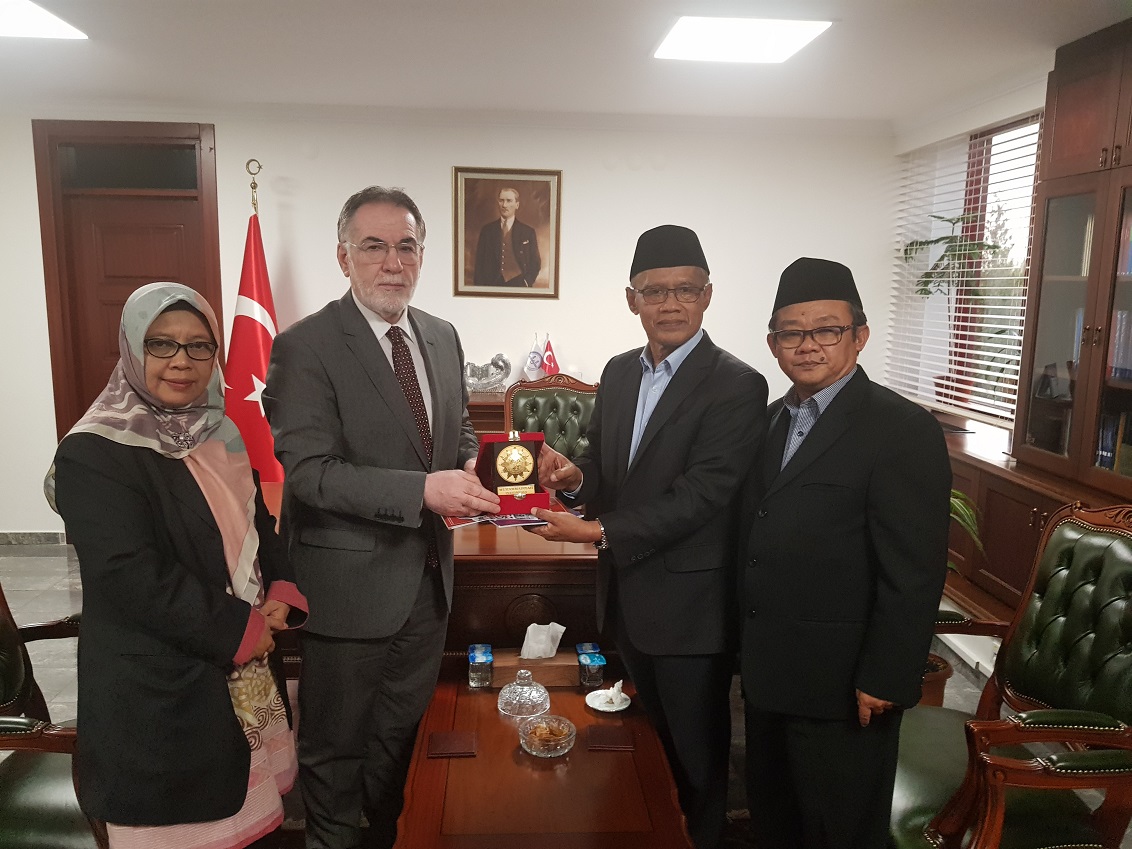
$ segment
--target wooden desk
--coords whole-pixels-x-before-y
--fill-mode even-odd
[[[453,598],[445,650],[463,655],[470,643],[485,642],[497,647],[520,647],[527,627],[531,622],[557,622],[565,626],[564,646],[572,646],[579,641],[597,641],[595,599],[596,549],[587,544],[549,542],[520,528],[499,528],[483,524],[454,531],[455,560]],[[279,517],[282,483],[265,483],[261,486],[268,509]],[[289,678],[298,674],[298,640],[285,638]]]
[[[596,550],[589,544],[549,542],[520,528],[497,528],[487,523],[454,531],[455,567],[453,599],[445,651],[464,653],[470,643],[485,642],[497,647],[519,647],[529,623],[557,622],[566,627],[563,645],[573,646],[578,641],[597,641],[595,598]]]
[[[627,710],[614,714],[599,713],[586,706],[579,688],[550,688],[551,712],[571,719],[579,732],[573,749],[561,758],[542,759],[526,754],[519,745],[515,722],[497,712],[498,688],[476,691],[466,686],[466,660],[447,657],[440,681],[420,726],[406,788],[406,805],[399,822],[399,849],[690,849],[673,782],[658,738],[629,685],[626,689],[635,699]],[[428,740],[431,732],[474,729],[477,736],[477,755],[472,758],[427,758]],[[623,725],[632,733],[635,751],[590,751],[586,744],[587,727],[598,724]]]

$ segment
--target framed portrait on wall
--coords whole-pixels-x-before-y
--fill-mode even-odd
[[[454,295],[460,296],[559,298],[558,280],[561,196],[561,171],[456,167],[453,172],[454,222]]]

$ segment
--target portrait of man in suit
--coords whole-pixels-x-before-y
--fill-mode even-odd
[[[263,400],[279,460],[285,472],[281,524],[298,582],[309,600],[310,614],[302,640],[303,663],[300,680],[299,781],[306,810],[307,849],[346,849],[360,845],[392,848],[417,726],[434,690],[440,666],[453,586],[453,541],[441,518],[498,511],[498,497],[483,488],[473,473],[478,444],[468,415],[461,342],[451,323],[410,306],[424,260],[425,222],[416,204],[403,190],[372,186],[349,197],[338,219],[337,260],[351,287],[344,296],[281,332],[274,341]],[[359,828],[363,812],[370,828],[363,841]]]
[[[454,296],[550,299],[558,298],[558,263],[561,203],[561,172],[526,169],[455,168],[454,172]]]
[[[748,801],[755,844],[768,849],[876,849],[887,845],[902,710],[917,703],[946,570],[951,468],[941,426],[928,411],[869,379],[856,360],[870,338],[867,320],[851,271],[841,263],[801,257],[782,272],[766,342],[792,387],[770,407],[764,458],[745,483],[741,508],[739,577],[742,685],[745,702]]]
[[[536,233],[532,227],[517,219],[517,212],[520,206],[519,191],[512,187],[502,187],[498,193],[499,217],[483,226],[478,239],[475,260],[474,286],[521,286],[529,288],[534,285],[541,267],[541,260]]]
[[[625,293],[629,310],[640,318],[648,343],[611,359],[603,371],[589,428],[589,446],[576,465],[547,447],[540,453],[540,483],[567,502],[586,505],[585,519],[570,514],[536,511],[549,525],[532,531],[549,539],[593,543],[598,550],[597,622],[605,641],[611,638],[665,747],[690,835],[697,849],[716,849],[723,837],[731,733],[729,697],[737,638],[735,626],[736,496],[763,438],[768,387],[760,373],[715,345],[701,326],[713,297],[708,265],[697,235],[688,228],[666,225],[646,231],[638,240]]]

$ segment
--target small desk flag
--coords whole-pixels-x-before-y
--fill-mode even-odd
[[[551,344],[548,333],[546,340],[544,350],[542,356],[542,369],[546,375],[554,375],[561,371]]]

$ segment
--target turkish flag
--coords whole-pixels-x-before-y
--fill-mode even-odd
[[[549,339],[549,334],[546,340],[543,357],[542,369],[547,376],[560,373],[560,368]]]
[[[261,396],[264,387],[271,347],[277,325],[258,218],[254,213],[250,218],[239,290],[226,364],[225,383],[226,413],[237,425],[244,440],[251,465],[259,474],[262,482],[283,482],[283,471],[274,454],[271,432],[264,415]]]

